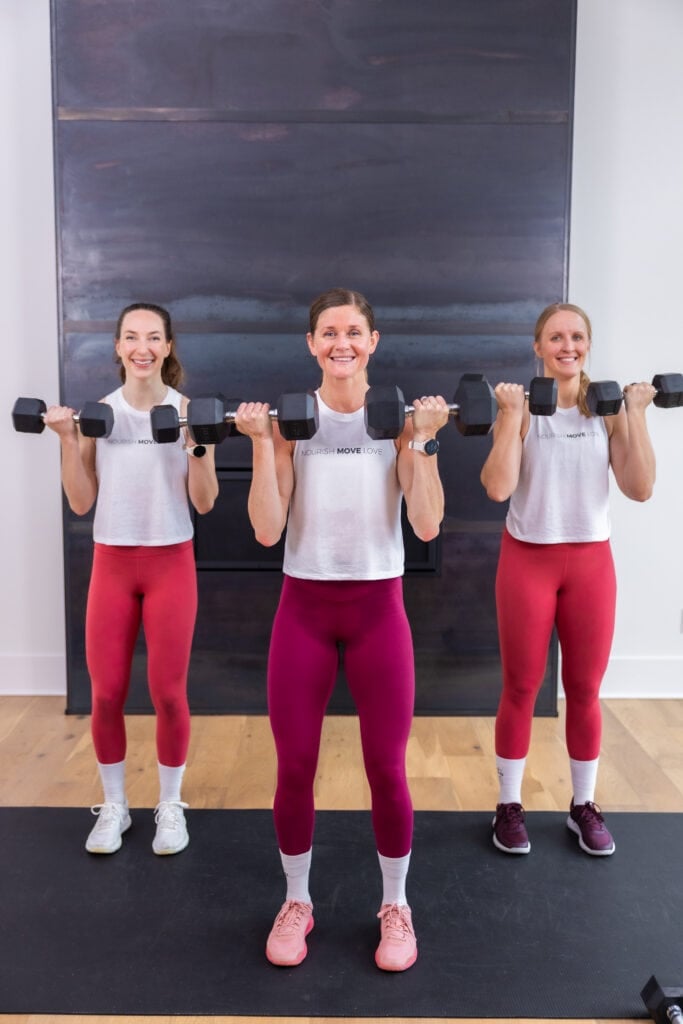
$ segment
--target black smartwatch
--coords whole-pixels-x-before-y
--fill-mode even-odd
[[[207,450],[205,446],[200,444],[195,444],[197,445],[191,446],[185,445],[184,447],[188,455],[192,456],[196,458],[200,458],[204,456]]]
[[[431,456],[437,454],[439,450],[439,441],[434,437],[423,442],[412,440],[409,443],[409,448],[416,451],[419,451],[428,456]]]

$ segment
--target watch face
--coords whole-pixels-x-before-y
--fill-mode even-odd
[[[439,441],[434,438],[426,441],[424,445],[424,450],[425,454],[430,455],[436,454],[439,450]]]

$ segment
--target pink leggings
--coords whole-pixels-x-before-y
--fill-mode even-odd
[[[274,620],[268,662],[268,694],[269,712],[278,758],[277,786],[274,803],[274,819],[279,849],[288,856],[303,853],[312,847],[314,823],[314,786],[324,714],[335,683],[339,659],[338,644],[343,643],[345,675],[358,712],[364,763],[372,797],[372,821],[379,853],[388,857],[402,857],[411,851],[413,813],[404,760],[414,707],[414,664],[412,638],[403,602],[401,578],[367,581],[309,581],[285,576],[279,606]]]
[[[156,734],[158,761],[167,767],[185,764],[190,732],[190,716],[187,695],[187,678],[197,606],[197,584],[192,540],[161,547],[95,545],[86,616],[86,657],[92,685],[92,735],[97,758],[100,763],[109,764],[124,760],[126,752],[124,708],[129,688],[133,652],[141,621],[144,628],[147,650],[149,692],[157,715]]]
[[[503,758],[520,759],[528,754],[535,701],[543,679],[552,629],[555,624],[562,653],[562,678],[566,699],[566,739],[569,756],[578,760],[593,760],[599,756],[601,737],[601,716],[599,690],[608,662],[613,637],[616,595],[616,579],[609,541],[584,543],[538,544],[520,542],[504,530],[496,580],[498,625],[503,674],[503,688],[496,719],[495,738],[496,753]]]

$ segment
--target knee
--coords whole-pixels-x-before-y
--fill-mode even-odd
[[[93,694],[92,703],[92,714],[93,718],[101,719],[109,719],[122,716],[125,702],[125,697],[121,697],[107,694]]]
[[[157,716],[167,721],[172,722],[185,719],[189,714],[189,707],[186,694],[184,692],[179,694],[166,694],[155,697],[153,702]]]
[[[407,781],[404,757],[399,761],[388,761],[366,760],[366,772],[369,785],[373,795],[380,794],[386,799],[400,799],[407,786]]]
[[[279,755],[278,760],[278,786],[290,792],[301,792],[310,790],[314,784],[317,765],[316,760],[305,756]]]

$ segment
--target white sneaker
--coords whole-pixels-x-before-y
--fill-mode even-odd
[[[91,812],[97,816],[97,820],[86,841],[85,847],[88,852],[99,854],[109,854],[118,851],[122,844],[122,834],[133,824],[126,804],[110,802],[105,803],[91,807]]]
[[[153,843],[153,852],[158,855],[168,855],[177,853],[185,849],[189,842],[189,837],[183,811],[190,805],[180,801],[162,801],[155,807],[155,822],[157,826],[155,837]]]

